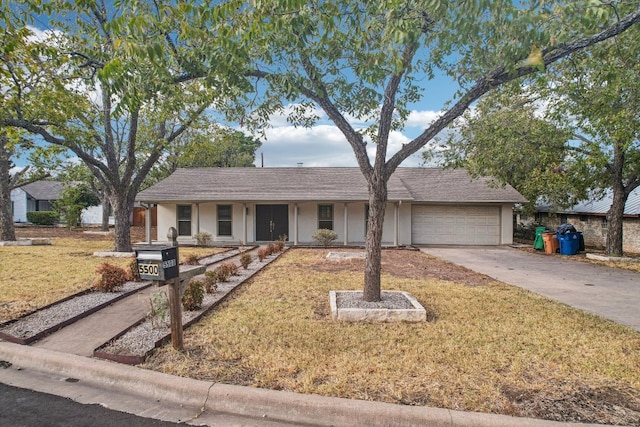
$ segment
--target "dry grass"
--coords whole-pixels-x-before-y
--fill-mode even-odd
[[[8,320],[72,294],[91,287],[96,278],[95,268],[102,263],[106,262],[126,268],[131,259],[114,258],[110,259],[93,257],[92,252],[112,249],[113,243],[104,239],[86,240],[71,238],[52,238],[52,246],[14,246],[0,247],[0,317],[0,321]]]
[[[52,246],[12,246],[0,247],[0,323],[12,319],[92,286],[97,277],[95,270],[97,266],[104,262],[128,268],[130,258],[98,258],[92,256],[93,252],[113,250],[113,237],[97,235],[84,235],[80,232],[69,232],[63,229],[54,229],[34,230],[20,230],[22,235],[31,235],[42,236],[53,235],[69,237],[52,237]],[[192,253],[202,257],[225,250],[220,248],[185,248],[180,249],[181,259]]]
[[[591,408],[586,419],[582,406],[603,407],[599,398],[605,395],[619,407],[630,408],[631,418],[621,418],[624,423],[640,423],[640,334],[627,328],[501,283],[471,286],[430,278],[421,279],[384,275],[382,288],[408,290],[428,309],[432,322],[421,324],[336,323],[329,320],[328,291],[334,289],[361,289],[362,273],[349,268],[338,272],[309,271],[324,264],[325,251],[297,249],[289,251],[232,299],[185,334],[185,353],[179,353],[166,346],[145,365],[149,368],[188,377],[281,390],[417,405],[427,405],[456,409],[596,422],[616,422],[614,415],[598,415]],[[437,262],[421,254],[412,254],[410,259],[420,262]]]

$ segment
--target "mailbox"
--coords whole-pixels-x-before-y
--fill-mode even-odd
[[[173,279],[179,276],[179,269],[177,255],[177,248],[170,246],[151,246],[147,247],[142,247],[135,250],[138,269],[139,274],[141,279],[145,280],[164,281]]]

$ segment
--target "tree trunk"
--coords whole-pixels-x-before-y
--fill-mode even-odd
[[[110,200],[107,194],[103,192],[103,196],[101,197],[102,211],[102,216],[101,231],[105,232],[109,231],[109,219],[111,204]]]
[[[628,197],[628,193],[622,185],[617,185],[613,187],[613,199],[612,204],[607,214],[607,226],[606,247],[605,251],[608,256],[623,256],[623,218],[625,205]]]
[[[0,143],[0,241],[15,241],[16,239],[12,213],[11,210],[11,182],[9,154],[5,148],[5,143],[6,141],[3,135],[0,135],[1,140]]]
[[[123,191],[114,191],[111,197],[111,203],[115,219],[115,252],[131,252],[132,250],[130,231],[131,225],[131,216],[133,209],[133,200],[129,200],[126,189]]]
[[[363,300],[370,302],[381,301],[381,251],[384,219],[387,199],[387,182],[383,179],[380,180],[369,183],[369,214],[367,226],[366,249],[366,256],[364,278],[364,283]]]

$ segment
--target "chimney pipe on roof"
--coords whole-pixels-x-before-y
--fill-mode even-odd
[[[302,167],[303,165],[303,163],[302,162],[298,162],[297,165],[298,167]]]

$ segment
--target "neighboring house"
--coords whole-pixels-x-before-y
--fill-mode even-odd
[[[209,232],[215,242],[233,244],[272,241],[285,234],[293,244],[313,243],[312,235],[317,228],[334,229],[338,235],[337,243],[360,245],[365,242],[368,207],[368,194],[366,181],[358,168],[295,168],[219,168],[179,169],[166,179],[139,193],[136,201],[157,206],[158,236],[164,236],[169,227],[176,227],[180,240],[190,241],[198,232]],[[514,188],[491,186],[488,177],[474,180],[463,170],[448,170],[429,168],[399,168],[388,182],[388,199],[383,234],[383,245],[433,244],[496,245],[513,243],[513,204],[526,201]]]
[[[61,195],[64,190],[64,186],[63,182],[42,180],[22,186],[11,191],[11,198],[13,218],[16,223],[28,222],[27,216],[27,212],[38,211],[50,211],[55,210],[53,203],[61,198]],[[85,208],[82,213],[82,224],[89,225],[97,225],[101,224],[102,218],[102,205]],[[110,224],[114,224],[112,216],[110,217]]]
[[[11,199],[14,222],[27,222],[27,212],[40,211],[50,211],[54,210],[52,203],[60,199],[64,187],[61,182],[40,180],[23,186],[11,191]]]
[[[553,229],[564,223],[569,223],[582,232],[586,246],[601,247],[606,246],[606,238],[608,225],[606,216],[612,204],[612,193],[608,191],[602,199],[584,201],[566,210],[555,210],[551,207],[542,205],[537,207],[536,222]],[[625,205],[623,221],[623,251],[640,253],[640,187],[631,192]]]

